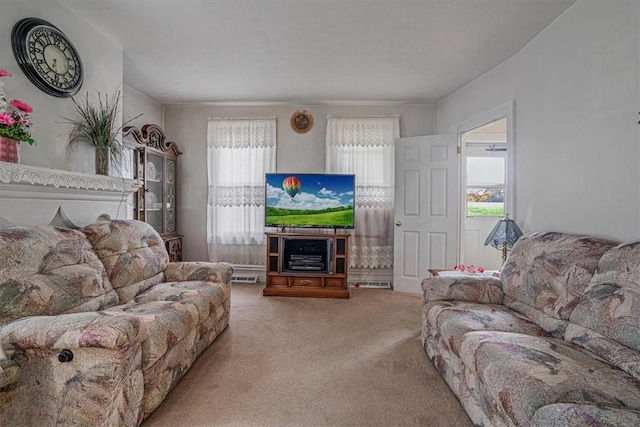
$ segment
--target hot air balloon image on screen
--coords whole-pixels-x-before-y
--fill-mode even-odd
[[[314,228],[355,229],[355,224],[355,175],[312,173],[290,173],[267,173],[265,177],[265,226],[270,227]]]
[[[282,185],[283,188],[291,198],[295,197],[301,187],[301,183],[299,179],[295,176],[288,176],[283,180]]]

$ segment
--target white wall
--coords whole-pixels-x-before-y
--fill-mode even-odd
[[[123,121],[132,120],[126,125],[140,128],[146,124],[154,124],[158,125],[164,129],[164,107],[159,103],[131,86],[123,84]],[[136,117],[141,114],[143,116]]]
[[[365,115],[400,114],[401,136],[413,136],[433,134],[435,130],[435,106],[427,104],[407,105],[281,105],[245,106],[166,106],[165,111],[165,128],[168,138],[178,144],[184,154],[179,158],[178,177],[178,231],[185,236],[183,243],[183,255],[186,260],[207,260],[206,224],[207,186],[206,160],[207,150],[207,125],[209,117],[277,117],[277,171],[282,172],[323,172],[325,164],[325,132],[327,115]],[[290,127],[290,117],[298,109],[308,110],[314,116],[314,126],[307,134],[297,134]]]
[[[516,103],[515,121],[516,125],[516,208],[513,216],[525,231],[553,230],[590,233],[625,240],[640,238],[640,157],[638,125],[639,98],[640,4],[637,0],[579,0],[512,58],[441,101],[437,106],[437,133],[449,133],[453,126],[514,99]]]
[[[8,70],[13,76],[4,80],[8,97],[17,98],[31,105],[34,109],[32,116],[35,126],[34,138],[38,146],[32,147],[27,144],[21,144],[21,163],[30,165],[88,173],[94,173],[94,164],[93,149],[86,147],[80,147],[67,157],[66,149],[68,140],[68,125],[62,123],[62,117],[75,117],[72,101],[68,98],[59,98],[46,94],[33,85],[22,72],[13,55],[11,44],[11,31],[16,22],[25,17],[37,17],[48,21],[63,31],[70,39],[80,54],[85,71],[85,79],[78,96],[84,96],[88,91],[93,94],[99,91],[103,94],[113,94],[122,84],[123,55],[121,49],[104,36],[57,2],[45,2],[33,0],[2,0],[0,19],[0,67]]]
[[[14,24],[23,17],[39,17],[50,21],[68,35],[81,55],[86,73],[80,96],[88,92],[112,93],[120,86],[128,99],[123,108],[125,118],[145,112],[135,125],[162,120],[169,139],[177,142],[185,153],[180,160],[180,189],[179,230],[185,234],[185,255],[187,259],[206,259],[206,118],[216,116],[278,116],[278,171],[317,172],[324,170],[324,131],[327,114],[401,114],[401,136],[411,136],[450,132],[453,126],[509,101],[516,99],[516,136],[517,196],[514,216],[525,231],[552,229],[599,234],[625,240],[640,237],[640,151],[638,143],[640,15],[638,0],[579,0],[515,56],[440,102],[436,106],[427,105],[353,106],[326,106],[283,105],[235,107],[213,106],[179,106],[163,107],[131,88],[122,85],[122,49],[57,2],[47,3],[35,0],[3,0],[0,16],[0,67],[9,70],[14,76],[5,80],[8,95],[23,100],[34,107],[36,148],[22,143],[22,164],[89,173],[93,173],[93,151],[89,148],[76,150],[69,159],[66,153],[68,127],[60,117],[73,115],[71,100],[49,96],[36,88],[22,73],[12,53],[10,35]],[[314,129],[302,136],[289,129],[290,114],[301,108],[311,111],[315,119]]]

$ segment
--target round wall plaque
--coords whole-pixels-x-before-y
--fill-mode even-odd
[[[303,110],[299,110],[294,112],[291,118],[290,124],[292,129],[296,132],[301,134],[306,133],[313,127],[313,117],[309,111]]]

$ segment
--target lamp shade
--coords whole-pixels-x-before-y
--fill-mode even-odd
[[[490,245],[497,249],[501,249],[505,247],[512,248],[516,241],[522,236],[522,232],[514,220],[510,219],[508,215],[503,219],[499,220],[486,239],[484,245]]]

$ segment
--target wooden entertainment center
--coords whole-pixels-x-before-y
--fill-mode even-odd
[[[320,297],[337,298],[349,298],[349,291],[347,282],[348,260],[348,234],[308,234],[286,233],[266,233],[267,239],[266,286],[263,291],[264,296]]]

